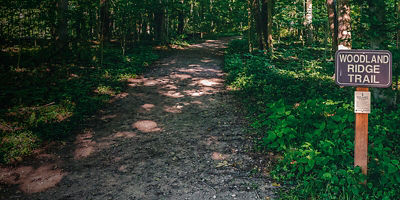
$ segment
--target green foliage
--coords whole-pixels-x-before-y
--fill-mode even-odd
[[[303,48],[293,45],[289,47],[282,44],[271,56],[250,54],[243,52],[238,48],[228,48],[229,55],[226,55],[224,69],[228,73],[227,80],[230,87],[235,88],[236,92],[247,106],[255,139],[256,149],[267,152],[274,152],[282,156],[278,161],[271,173],[274,179],[285,184],[281,194],[283,199],[396,199],[400,194],[400,150],[398,146],[400,129],[400,109],[391,110],[383,109],[382,104],[373,104],[369,127],[369,162],[368,177],[362,175],[359,167],[353,167],[354,132],[353,93],[352,88],[340,88],[335,85],[332,78],[333,70],[333,63],[318,55],[323,55],[324,49],[312,48]],[[359,184],[367,180],[367,185]],[[235,42],[233,46],[237,46],[240,42]]]
[[[0,134],[1,138],[0,157],[1,162],[7,163],[20,157],[29,155],[42,141],[53,140],[62,140],[68,138],[84,119],[93,114],[113,97],[123,91],[126,86],[125,81],[135,77],[146,69],[158,57],[150,47],[141,46],[129,51],[124,57],[119,48],[108,46],[103,53],[103,63],[99,66],[100,60],[97,51],[89,51],[85,57],[93,58],[93,61],[85,59],[68,63],[49,66],[34,66],[15,68],[11,67],[0,74],[0,103]]]
[[[228,45],[228,47],[227,52],[229,53],[233,52],[234,53],[239,53],[244,54],[249,52],[248,43],[248,41],[247,40],[237,39],[236,40],[232,40]]]
[[[24,156],[30,155],[35,147],[37,146],[38,140],[37,136],[36,136],[29,131],[21,132],[22,131],[18,131],[8,135],[2,136],[2,138],[0,144],[0,163],[8,163],[12,161],[20,159]]]

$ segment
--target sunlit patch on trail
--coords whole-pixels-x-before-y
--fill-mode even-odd
[[[101,120],[106,121],[108,121],[116,117],[118,115],[112,114],[108,115],[105,115],[101,117]]]
[[[204,142],[205,144],[209,146],[213,144],[219,144],[218,138],[215,136],[211,136],[207,138]]]
[[[116,138],[124,137],[125,138],[132,138],[137,136],[137,134],[133,132],[125,131],[121,131],[123,132],[119,132],[115,133],[113,137]]]
[[[181,110],[183,106],[179,105],[175,106],[164,106],[163,110],[170,113],[179,113],[183,112]]]
[[[150,86],[148,87],[159,85],[167,84],[171,82],[171,79],[167,77],[154,79],[155,78],[151,78],[139,77],[141,78],[133,79],[134,80],[129,79],[128,84],[128,86],[132,87],[141,86],[141,85],[146,86]]]
[[[121,165],[118,169],[118,171],[123,172],[127,172],[127,165]]]
[[[127,79],[128,86],[133,87],[138,85],[143,82],[143,77],[142,76],[135,78],[131,78]]]
[[[108,102],[111,103],[112,103],[119,99],[121,99],[126,98],[129,94],[125,92],[121,93],[120,93],[114,96],[114,98],[113,98]]]
[[[44,191],[55,186],[56,186],[57,182],[58,184],[67,173],[62,171],[62,169],[58,168],[57,163],[46,163],[38,167],[28,166],[21,166],[13,169],[7,168],[0,168],[0,181],[7,184],[18,184],[21,191],[25,193],[30,194]]]
[[[160,94],[168,97],[175,98],[181,98],[185,96],[179,92],[171,90],[169,91],[159,91]]]
[[[77,135],[76,138],[75,142],[76,148],[74,154],[74,158],[76,159],[80,159],[88,156],[94,152],[95,150],[95,148],[96,142],[92,140],[93,138],[93,132],[90,130],[86,130],[85,133]]]
[[[187,106],[191,104],[187,102],[180,102],[182,103],[178,103],[172,106],[164,106],[164,109],[163,110],[170,113],[181,113],[184,106]]]
[[[94,139],[94,132],[91,130],[85,130],[84,133],[77,135],[74,143],[76,146],[74,153],[74,159],[78,160],[89,156],[95,152],[109,147],[113,142],[108,139],[110,138],[103,138],[98,142],[97,143]]]
[[[197,105],[204,104],[200,101],[199,101],[195,100],[197,101],[192,101],[191,104],[199,104]]]
[[[211,69],[204,69],[203,71],[217,73],[222,73],[222,71],[221,70]]]
[[[178,88],[178,87],[172,84],[169,84],[162,86],[162,88],[172,90],[177,90]]]
[[[188,48],[191,49],[201,48],[214,49],[219,49],[227,47],[222,43],[220,43],[215,40],[206,40],[206,42],[199,44],[190,45]]]
[[[222,84],[211,80],[202,80],[200,81],[199,82],[199,83],[205,86],[210,86]]]
[[[155,105],[153,104],[144,104],[140,107],[146,110],[146,111],[150,111],[153,107],[154,108]]]
[[[197,86],[195,85],[200,86],[222,86],[223,80],[224,79],[216,78],[207,79],[201,78],[195,78],[191,84],[188,85],[193,86]]]
[[[205,93],[199,90],[185,90],[184,92],[188,95],[194,97],[198,97],[204,95]]]
[[[157,123],[151,120],[141,120],[136,122],[131,126],[134,128],[138,129],[140,131],[145,133],[152,132],[160,131],[161,130],[158,126]]]
[[[228,158],[229,156],[230,155],[220,153],[218,152],[213,152],[211,156],[212,159],[215,160],[224,160]]]
[[[160,64],[163,66],[167,66],[171,65],[176,64],[177,60],[176,59],[172,59],[171,61],[163,63],[164,64]]]
[[[203,59],[200,61],[204,63],[209,63],[215,61],[215,60],[207,58]]]
[[[145,86],[154,86],[158,84],[158,81],[156,80],[148,79],[144,81],[143,84]]]
[[[192,76],[187,74],[171,74],[170,77],[172,78],[176,78],[182,80],[188,79],[192,78]]]

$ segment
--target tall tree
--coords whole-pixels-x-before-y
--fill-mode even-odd
[[[272,14],[273,0],[262,0],[262,24],[263,44],[263,50],[271,50],[272,48]]]
[[[262,8],[262,2],[261,4],[260,0],[253,0],[253,11],[255,20],[256,32],[257,32],[258,48],[261,50],[265,50],[266,48],[266,44],[264,39],[263,28],[263,22],[262,11],[261,6]]]
[[[67,41],[68,32],[67,25],[67,14],[68,4],[68,0],[57,0],[56,5],[56,17],[55,36],[55,42],[57,49],[61,49],[64,48],[65,44]]]
[[[338,42],[339,48],[346,48],[350,49],[352,47],[351,38],[351,26],[350,7],[349,0],[338,0],[338,8],[339,12],[338,21]]]
[[[336,5],[336,1],[334,0],[327,0],[326,2],[328,14],[328,21],[331,35],[332,45],[332,51],[335,52],[337,51],[338,41],[338,27],[337,18]]]
[[[110,0],[100,0],[100,37],[102,40],[103,41],[108,42],[111,38],[111,30],[110,11]]]
[[[400,1],[398,1],[397,4],[397,24],[398,22],[397,27],[397,39],[396,44],[398,49],[399,48],[400,40],[400,21],[399,23],[400,17]]]
[[[252,14],[251,9],[252,11],[252,5],[251,0],[247,0],[248,8],[247,7],[248,15],[248,32],[247,30],[248,35],[247,36],[248,40],[248,44],[249,52],[251,53],[253,51],[252,40],[252,33],[251,31],[252,27],[251,23],[252,25]]]
[[[312,0],[306,0],[306,5],[305,3],[306,9],[305,22],[306,35],[305,33],[306,38],[306,42],[309,46],[310,45],[313,43],[313,30],[312,21],[313,17],[312,12]]]
[[[166,9],[163,0],[158,0],[156,8],[154,11],[154,29],[155,39],[163,43],[166,42]]]
[[[180,0],[179,3],[179,7],[178,24],[178,34],[180,34],[180,35],[184,33],[185,18],[184,13],[185,15],[184,8],[184,0]]]
[[[267,9],[267,42],[268,49],[271,51],[273,50],[273,45],[272,28],[273,24],[272,21],[274,0],[268,0]]]
[[[262,6],[261,14],[262,20],[262,26],[263,42],[263,50],[267,50],[268,44],[268,6],[269,0],[262,0],[261,4]]]

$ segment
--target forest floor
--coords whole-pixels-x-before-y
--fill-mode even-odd
[[[0,179],[5,185],[0,186],[0,199],[132,199],[269,199],[275,197],[276,188],[262,167],[265,163],[252,153],[252,142],[246,133],[246,122],[238,102],[230,91],[226,89],[223,79],[225,75],[221,69],[223,62],[223,50],[229,39],[211,40],[172,51],[170,55],[156,62],[150,70],[139,78],[129,80],[129,89],[115,98],[110,105],[100,111],[74,140],[61,145],[51,145],[45,150],[37,151],[37,158],[12,167],[0,167]]]

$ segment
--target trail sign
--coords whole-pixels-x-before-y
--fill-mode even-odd
[[[363,174],[367,175],[368,153],[368,115],[371,109],[370,105],[371,97],[368,87],[378,87],[382,88],[391,86],[392,80],[392,55],[389,51],[381,50],[337,50],[335,57],[335,83],[341,86],[356,86],[355,97],[355,105],[354,109],[355,115],[355,131],[354,166],[360,166]]]
[[[371,107],[371,93],[369,92],[355,91],[354,100],[354,112],[357,113],[370,113]]]
[[[335,81],[337,85],[344,86],[374,87],[386,88],[384,87],[390,87],[392,82],[392,56],[391,52],[384,50],[337,50],[335,57]]]

